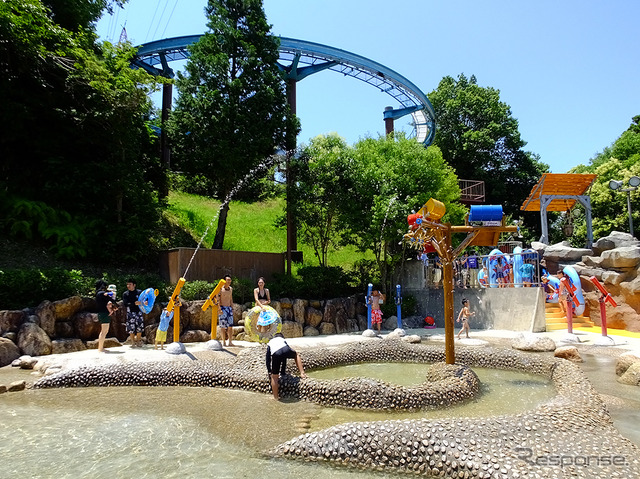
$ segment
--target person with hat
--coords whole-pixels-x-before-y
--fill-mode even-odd
[[[96,292],[95,297],[97,308],[98,319],[100,323],[101,327],[98,340],[98,352],[105,352],[104,344],[109,328],[112,317],[118,309],[115,300],[115,295],[113,291],[108,291],[107,284],[104,280],[98,280],[96,283]]]

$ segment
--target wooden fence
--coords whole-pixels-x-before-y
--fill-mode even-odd
[[[225,274],[240,278],[249,278],[255,283],[258,277],[263,276],[268,281],[272,279],[275,273],[285,273],[285,253],[269,253],[234,251],[200,248],[191,263],[185,277],[186,281],[203,280],[214,282],[223,278]],[[175,283],[183,276],[196,249],[192,248],[175,248],[161,253],[160,260],[160,275],[167,281]]]

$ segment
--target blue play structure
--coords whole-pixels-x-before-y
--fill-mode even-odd
[[[502,205],[471,205],[468,220],[470,222],[500,221],[502,221],[503,215]]]

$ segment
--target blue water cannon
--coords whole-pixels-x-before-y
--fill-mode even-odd
[[[401,287],[398,283],[396,286],[396,290],[395,303],[397,307],[397,327],[402,329],[401,310],[402,300],[401,291]]]
[[[369,300],[371,296],[373,285],[372,283],[368,283],[367,293],[365,297],[365,304],[367,304],[367,319],[368,329],[372,329],[371,314],[372,309],[372,305]]]

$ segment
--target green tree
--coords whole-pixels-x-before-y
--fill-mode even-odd
[[[608,185],[611,179],[622,180],[626,186],[631,176],[640,176],[640,116],[635,116],[629,128],[622,133],[613,144],[605,148],[598,154],[591,159],[589,165],[579,165],[570,172],[577,173],[593,173],[598,175],[589,192],[591,198],[592,214],[592,223],[594,239],[608,235],[613,231],[629,231],[629,220],[626,193],[611,190]],[[576,219],[576,229],[572,240],[574,244],[583,244],[586,239],[586,220],[584,213],[580,210]],[[638,209],[637,192],[631,192],[632,212],[634,227],[634,234],[637,229],[636,225],[640,225],[640,210]]]
[[[437,126],[434,144],[440,148],[445,159],[454,169],[460,178],[485,181],[486,202],[490,204],[501,204],[507,214],[519,215],[519,209],[532,187],[543,173],[548,171],[548,166],[540,162],[538,155],[522,150],[527,143],[522,140],[518,128],[518,122],[512,115],[509,105],[501,101],[499,90],[489,87],[485,88],[478,85],[475,75],[468,79],[462,73],[457,79],[447,76],[443,78],[436,89],[428,95],[436,114]]]
[[[210,0],[206,8],[208,32],[190,49],[190,56],[184,74],[178,73],[177,85],[179,93],[175,109],[170,118],[169,128],[174,165],[187,173],[205,175],[216,188],[210,195],[222,201],[213,248],[221,249],[223,245],[230,197],[240,182],[250,174],[258,177],[260,173],[249,173],[275,153],[277,148],[286,148],[292,145],[298,130],[297,120],[288,107],[282,74],[277,65],[279,55],[277,38],[271,34],[260,0]]]
[[[351,151],[344,139],[335,134],[314,137],[307,146],[303,147],[300,157],[296,159],[295,170],[296,182],[290,197],[290,205],[294,205],[294,213],[298,226],[298,234],[304,243],[312,246],[320,266],[328,266],[328,252],[338,247],[340,243],[339,219],[343,204],[348,199],[338,192],[344,191],[345,177],[345,170]]]
[[[7,200],[2,206],[11,217],[11,231],[28,235],[24,229],[14,227],[31,223],[31,232],[54,241],[58,253],[68,257],[87,255],[102,258],[132,259],[146,253],[159,216],[158,205],[154,192],[160,179],[153,174],[155,162],[154,139],[148,127],[151,105],[146,94],[154,88],[153,78],[141,71],[131,70],[129,61],[134,52],[130,45],[115,46],[94,44],[95,35],[77,20],[78,31],[68,30],[55,22],[56,15],[36,0],[17,0],[0,3],[0,62],[4,74],[0,76],[0,149],[4,157],[0,167],[0,182]],[[91,1],[73,3],[79,8]]]
[[[425,148],[414,140],[391,135],[387,138],[365,139],[357,142],[345,168],[345,187],[340,192],[342,204],[341,225],[344,229],[343,242],[354,245],[361,251],[372,251],[375,256],[383,285],[387,286],[390,269],[402,258],[402,247],[398,244],[407,228],[407,215],[423,206],[432,197],[443,202],[448,210],[444,220],[457,222],[462,220],[464,209],[457,201],[460,195],[457,179],[452,169],[444,160],[438,147],[432,146]]]
[[[43,0],[42,2],[52,13],[52,18],[55,23],[65,29],[76,32],[79,31],[94,32],[96,23],[105,11],[112,13],[114,8],[122,7],[128,0]]]

